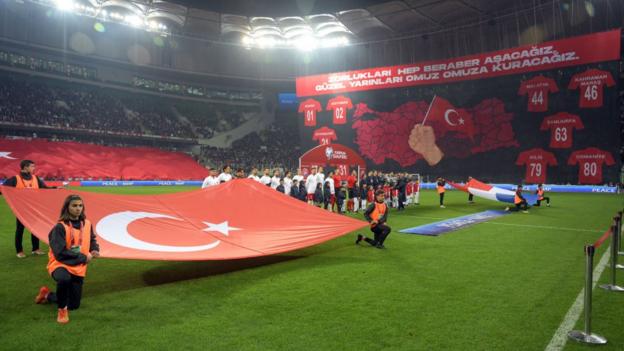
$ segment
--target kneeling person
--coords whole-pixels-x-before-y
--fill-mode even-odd
[[[69,195],[64,202],[58,224],[54,226],[49,234],[50,251],[47,267],[49,273],[57,284],[56,293],[50,292],[46,286],[41,287],[39,293],[35,299],[36,303],[56,302],[58,306],[57,322],[64,324],[69,322],[68,310],[74,310],[80,307],[82,292],[82,287],[88,264],[93,258],[99,256],[99,247],[90,221],[86,219],[83,202],[79,195]]]
[[[364,215],[371,225],[370,229],[374,234],[374,239],[371,239],[360,234],[357,237],[356,244],[359,244],[360,241],[364,240],[374,247],[381,249],[385,248],[383,244],[391,231],[391,228],[386,224],[388,215],[388,209],[385,203],[385,196],[384,191],[382,189],[375,191],[375,201],[369,205],[365,211]]]
[[[507,211],[519,211],[522,209],[523,214],[524,213],[528,213],[528,204],[526,200],[522,194],[522,189],[523,189],[522,185],[518,185],[514,196],[514,203],[515,207],[508,207],[504,210]]]
[[[536,193],[538,197],[535,206],[541,206],[541,201],[546,201],[547,206],[550,207],[550,198],[544,195],[543,185],[539,183]]]

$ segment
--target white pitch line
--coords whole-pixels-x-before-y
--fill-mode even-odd
[[[521,224],[505,223],[493,221],[484,221],[477,224],[490,224],[510,226],[523,227],[531,228],[548,229],[568,231],[593,232],[596,233],[603,231],[599,230],[587,229],[571,228],[567,227],[545,226],[535,225]],[[443,220],[451,220],[452,218],[431,217],[419,216],[410,216],[410,217],[426,219]]]
[[[568,339],[567,333],[573,329],[580,316],[583,311],[584,288],[582,288],[575,301],[566,314],[562,322],[545,349],[545,351],[558,351],[563,349]],[[605,251],[599,263],[595,268],[593,273],[592,290],[594,289],[609,260],[610,246]]]

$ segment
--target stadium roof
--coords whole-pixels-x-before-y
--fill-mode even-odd
[[[501,15],[523,10],[544,3],[544,0],[529,1],[519,0],[494,1],[488,0],[413,0],[391,1],[353,0],[239,0],[217,1],[185,0],[170,0],[168,1],[189,7],[189,16],[195,9],[222,15],[221,20],[227,31],[229,22],[237,20],[236,24],[246,23],[252,26],[254,18],[271,18],[278,22],[276,27],[280,27],[279,18],[314,18],[318,22],[323,20],[336,21],[342,24],[360,40],[365,40],[398,35],[412,32],[423,33],[485,20],[486,21]]]
[[[206,39],[241,44],[247,47],[296,47],[306,50],[321,46],[342,46],[350,43],[429,33],[476,23],[493,22],[497,18],[547,4],[546,0],[510,0],[502,1],[480,0],[411,0],[391,1],[351,0],[241,0],[215,1],[183,0],[31,0],[37,2],[48,2],[61,9],[72,9],[76,12],[107,20],[114,20],[125,24],[157,31],[169,31]]]

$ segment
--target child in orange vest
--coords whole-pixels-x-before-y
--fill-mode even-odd
[[[546,201],[546,204],[549,208],[550,206],[550,198],[545,196],[544,195],[543,185],[539,183],[536,193],[538,196],[535,206],[541,206],[541,201]]]
[[[69,323],[68,310],[74,310],[79,308],[82,294],[82,287],[88,264],[94,257],[99,257],[99,248],[93,228],[89,220],[87,220],[82,199],[77,195],[69,195],[64,202],[58,223],[54,226],[49,234],[50,251],[47,268],[50,275],[57,283],[56,293],[52,293],[46,286],[41,287],[39,293],[34,300],[38,304],[49,302],[56,302],[58,307],[57,322],[63,324]]]
[[[439,195],[440,208],[445,208],[444,203],[445,186],[446,184],[445,180],[442,178],[437,178],[437,184],[436,188]]]
[[[522,189],[523,189],[522,185],[518,185],[514,196],[514,203],[515,207],[508,207],[504,210],[507,211],[519,211],[522,209],[523,214],[524,213],[529,213],[528,210],[528,204],[526,200],[523,196],[522,193]]]
[[[369,222],[371,226],[370,229],[374,234],[374,239],[371,239],[360,234],[357,235],[356,244],[359,244],[362,240],[379,249],[385,249],[384,243],[387,237],[391,233],[391,228],[386,224],[388,215],[388,207],[385,202],[385,197],[384,190],[380,189],[375,192],[375,201],[368,206],[364,214],[364,216]]]

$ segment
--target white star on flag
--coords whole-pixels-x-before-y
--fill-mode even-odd
[[[458,121],[460,125],[463,125],[464,123],[464,119],[460,117]]]
[[[203,231],[210,232],[218,232],[226,236],[229,236],[229,232],[230,230],[234,231],[241,230],[240,228],[230,227],[227,220],[218,224],[215,224],[207,222],[202,222],[208,226],[208,228],[203,229]]]
[[[10,152],[0,152],[0,158],[15,159],[16,159],[16,158],[8,156],[12,153]]]

